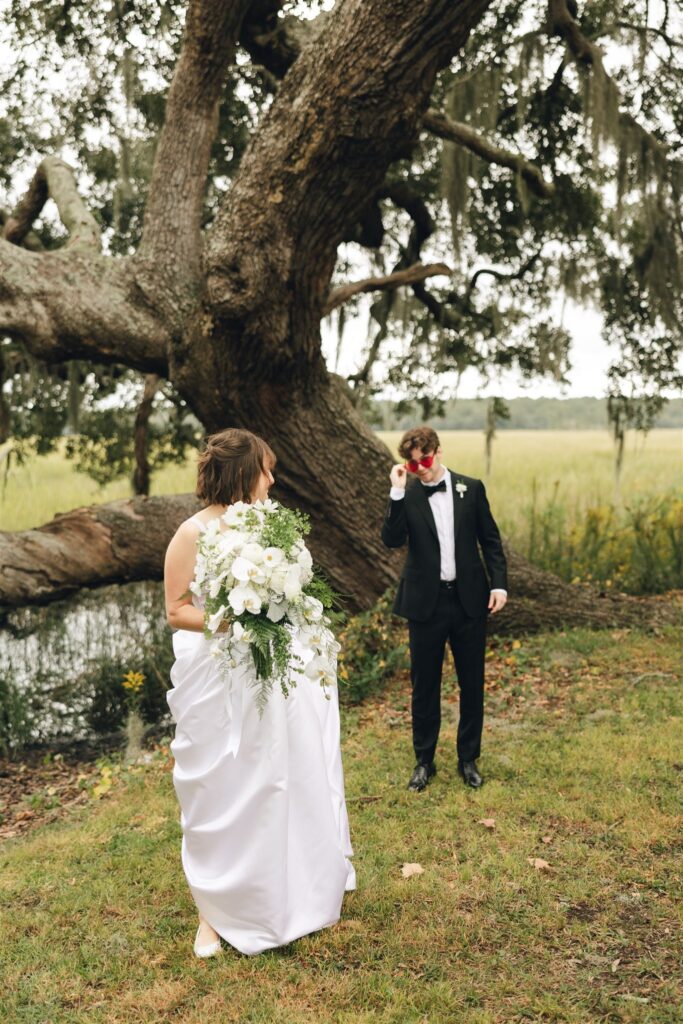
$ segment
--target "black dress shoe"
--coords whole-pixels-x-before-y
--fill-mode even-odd
[[[425,789],[429,780],[436,772],[436,768],[433,762],[429,765],[423,764],[417,764],[412,774],[408,784],[408,789],[419,792]]]
[[[466,785],[476,789],[483,785],[483,780],[477,769],[475,761],[459,761],[458,766],[458,770]]]

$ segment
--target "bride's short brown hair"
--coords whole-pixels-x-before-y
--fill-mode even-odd
[[[222,504],[229,505],[237,501],[249,502],[262,472],[266,472],[275,466],[276,457],[268,444],[250,431],[236,428],[229,428],[207,437],[198,461],[197,496],[209,504]]]

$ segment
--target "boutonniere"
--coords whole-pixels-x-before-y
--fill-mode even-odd
[[[464,482],[460,481],[455,484],[455,489],[458,493],[461,499],[464,498],[464,495],[467,490],[467,486]]]

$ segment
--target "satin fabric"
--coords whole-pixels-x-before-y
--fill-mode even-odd
[[[326,696],[319,684],[295,672],[296,683],[286,700],[277,688],[260,719],[248,674],[235,675],[229,688],[202,634],[180,630],[173,635],[175,660],[167,699],[177,728],[171,747],[175,760],[173,780],[181,810],[182,864],[195,902],[203,918],[231,945],[244,954],[257,954],[338,922],[344,893],[355,887],[340,749],[339,713],[336,687]],[[308,655],[293,638],[294,649],[304,660]]]

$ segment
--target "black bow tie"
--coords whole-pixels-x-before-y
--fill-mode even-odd
[[[425,491],[428,498],[437,492],[441,491],[445,492],[447,489],[447,487],[445,479],[439,483],[433,486],[427,486],[423,485]]]

